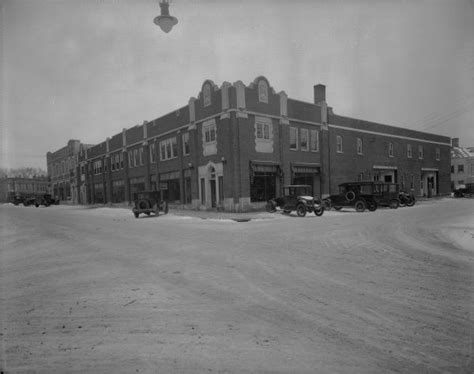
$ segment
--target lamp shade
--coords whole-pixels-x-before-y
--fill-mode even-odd
[[[169,33],[173,27],[173,26],[177,24],[178,22],[177,18],[172,16],[166,15],[161,15],[156,17],[155,16],[154,23],[157,25],[166,33]]]

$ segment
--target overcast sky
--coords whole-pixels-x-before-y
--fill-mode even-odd
[[[69,139],[79,139],[85,143],[98,143],[128,127],[159,117],[187,104],[190,97],[197,96],[204,79],[211,79],[219,86],[225,81],[251,83],[258,75],[264,75],[277,92],[284,90],[291,98],[313,102],[313,84],[326,84],[327,101],[337,114],[460,138],[461,145],[474,147],[474,0],[381,0],[375,1],[339,0],[173,0],[169,11],[180,21],[169,34],[163,33],[152,21],[160,12],[157,0],[0,0],[1,8],[1,167],[46,167],[46,152],[62,148]]]

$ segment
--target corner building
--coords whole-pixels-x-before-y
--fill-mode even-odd
[[[220,209],[230,211],[246,211],[263,208],[268,199],[280,195],[284,184],[310,184],[314,195],[323,196],[336,192],[339,183],[363,179],[392,181],[402,184],[402,188],[412,190],[416,195],[449,193],[450,181],[450,138],[362,121],[335,115],[326,102],[325,85],[314,86],[314,103],[290,99],[284,91],[276,92],[265,77],[260,76],[247,86],[241,80],[234,83],[225,82],[219,87],[209,80],[204,81],[197,98],[192,97],[187,105],[157,119],[123,130],[101,143],[81,151],[78,156],[77,184],[82,202],[90,204],[105,203],[130,203],[134,192],[151,189],[161,189],[170,205],[193,209]],[[405,147],[412,146],[412,157],[407,157]],[[420,144],[423,158],[417,158]]]

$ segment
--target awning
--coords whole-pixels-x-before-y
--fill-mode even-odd
[[[320,165],[315,163],[292,163],[291,165],[291,169],[293,173],[314,174],[320,174]]]
[[[278,173],[280,168],[279,164],[275,162],[269,161],[250,161],[250,168],[253,173],[258,172],[274,173]]]
[[[397,166],[389,166],[379,165],[375,165],[374,164],[373,169],[386,170],[397,170]]]

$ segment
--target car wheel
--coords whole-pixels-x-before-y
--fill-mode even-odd
[[[135,219],[136,218],[140,217],[139,216],[139,213],[138,212],[134,212]]]
[[[368,205],[368,210],[372,212],[376,210],[377,208],[377,203],[375,202],[370,202]]]
[[[354,192],[355,191],[348,191],[345,196],[346,200],[348,201],[352,201],[354,200],[356,196]]]
[[[142,210],[149,209],[150,207],[149,201],[147,200],[140,200],[137,205],[140,210]]]
[[[399,207],[399,203],[398,200],[391,200],[389,206],[392,209],[397,209]]]
[[[299,217],[305,217],[307,210],[306,212],[306,207],[302,204],[298,204],[296,208],[296,212]]]
[[[39,206],[39,204],[35,203],[35,207],[38,208]]]
[[[406,202],[406,206],[411,207],[415,205],[415,200],[413,199],[411,199]]]
[[[316,216],[322,216],[324,212],[324,210],[325,210],[323,206],[318,207],[320,208],[315,208],[314,212]]]
[[[151,213],[148,211],[144,213],[148,216],[150,216]]]
[[[366,203],[362,200],[358,200],[355,204],[354,206],[357,212],[364,212],[366,208]]]
[[[267,202],[266,207],[266,211],[270,213],[274,213],[276,210],[276,206],[275,202],[270,200],[270,201]]]

